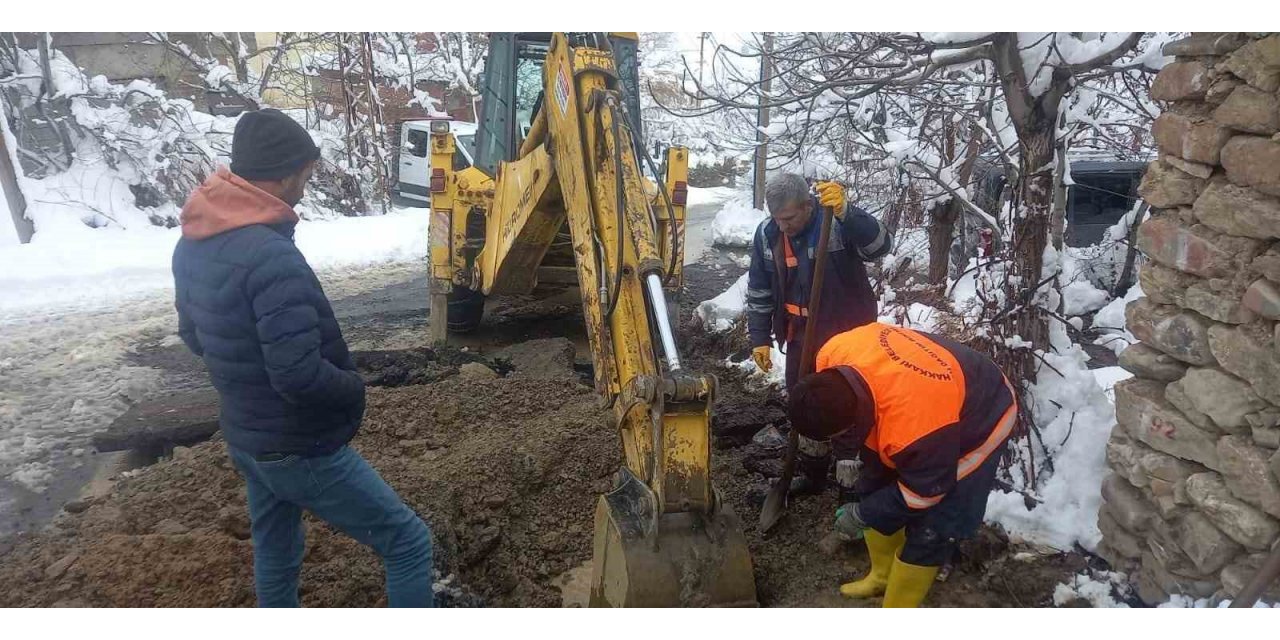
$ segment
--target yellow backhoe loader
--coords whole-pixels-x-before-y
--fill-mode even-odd
[[[483,79],[482,105],[473,166],[455,165],[456,141],[444,125],[432,131],[430,255],[432,341],[445,341],[449,332],[469,331],[480,323],[485,295],[530,293],[539,281],[577,283],[594,366],[594,386],[611,407],[625,459],[610,492],[600,497],[595,511],[591,606],[750,606],[756,603],[752,566],[740,522],[712,485],[710,422],[716,378],[685,370],[678,351],[667,297],[681,285],[688,151],[678,147],[667,149],[661,171],[642,146],[639,119],[637,41],[635,33],[556,33],[493,33]]]

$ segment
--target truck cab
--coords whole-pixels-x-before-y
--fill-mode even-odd
[[[453,159],[453,171],[469,168],[474,162],[475,141],[477,124],[446,119],[415,119],[402,122],[398,166],[398,178],[395,188],[395,194],[403,199],[426,206],[430,201],[430,127],[433,122],[447,121],[457,142]]]

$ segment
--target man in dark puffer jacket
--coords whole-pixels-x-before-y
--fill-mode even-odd
[[[432,606],[432,547],[428,527],[348,444],[360,425],[365,407],[365,390],[320,283],[293,241],[297,205],[320,152],[303,127],[278,110],[264,110],[243,114],[234,131],[231,168],[222,167],[192,194],[182,212],[182,236],[172,256],[180,336],[192,351],[203,358],[220,398],[220,423],[233,463],[247,482],[254,551],[255,588],[260,606],[298,606],[298,578],[304,552],[303,508],[377,551],[385,563],[388,603],[392,606]]]

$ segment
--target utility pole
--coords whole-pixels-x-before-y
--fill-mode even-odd
[[[700,47],[699,58],[698,79],[699,93],[700,95],[703,84],[703,72],[705,45],[707,32],[700,32]],[[702,100],[699,94],[698,104],[699,109],[702,105]]]
[[[757,145],[755,153],[753,188],[753,207],[763,211],[766,174],[767,152],[767,137],[764,132],[769,124],[769,110],[766,105],[770,91],[772,74],[773,71],[769,60],[773,49],[773,37],[771,32],[764,32],[763,37],[763,54],[761,58],[761,85],[758,103],[758,112],[756,137]]]

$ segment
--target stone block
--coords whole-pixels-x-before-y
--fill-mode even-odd
[[[1175,457],[1142,447],[1137,458],[1137,465],[1142,474],[1153,480],[1157,479],[1178,485],[1184,485],[1187,478],[1198,473],[1207,472],[1206,468],[1193,462]],[[1190,504],[1188,500],[1182,504]]]
[[[1187,372],[1186,376],[1175,384],[1181,384],[1196,410],[1208,415],[1219,428],[1228,433],[1247,434],[1251,426],[1246,416],[1268,408],[1269,404],[1257,395],[1248,382],[1215,368],[1193,368]]]
[[[1103,499],[1108,505],[1108,512],[1116,521],[1119,526],[1132,533],[1139,534],[1146,532],[1149,528],[1151,519],[1155,517],[1155,513],[1149,501],[1143,496],[1141,491],[1116,474],[1109,474],[1103,481],[1101,491]]]
[[[1223,533],[1250,550],[1266,550],[1280,533],[1280,524],[1259,510],[1233,496],[1222,477],[1214,472],[1192,475],[1187,481],[1187,493],[1193,504],[1210,519]]]
[[[1239,186],[1246,186],[1273,196],[1280,196],[1280,142],[1265,137],[1246,135],[1241,135],[1233,138],[1224,146],[1221,155],[1221,161],[1229,180]]]
[[[1232,135],[1232,131],[1208,119],[1200,119],[1167,110],[1160,115],[1152,125],[1152,134],[1160,151],[1190,161],[1210,165],[1219,165],[1221,151]],[[1153,206],[1164,207],[1152,202]]]
[[[1116,520],[1110,513],[1105,503],[1099,511],[1098,522],[1098,527],[1103,536],[1103,540],[1121,557],[1132,560],[1139,559],[1145,547],[1142,539],[1121,527]]]
[[[1233,598],[1237,597],[1244,588],[1253,578],[1265,562],[1266,554],[1254,554],[1242,555],[1223,569],[1220,575],[1220,580],[1224,591]],[[1280,602],[1280,582],[1275,582],[1263,592],[1262,599],[1272,603]]]
[[[1255,256],[1262,249],[1259,242],[1221,234],[1206,225],[1197,224],[1187,227],[1165,217],[1155,217],[1140,225],[1138,236],[1138,248],[1153,260],[1165,266],[1205,278],[1217,278],[1230,277],[1239,267],[1240,251],[1252,251]]]
[[[1152,503],[1158,516],[1166,519],[1174,516],[1180,508],[1190,504],[1189,500],[1185,496],[1185,487],[1182,491],[1184,505],[1179,503],[1178,494],[1178,485],[1159,479],[1147,479],[1147,487],[1148,497]]]
[[[1207,331],[1212,354],[1225,370],[1249,382],[1257,395],[1271,403],[1280,405],[1280,356],[1274,347],[1272,329],[1269,323],[1258,322],[1244,325],[1215,325]]]
[[[1194,576],[1178,575],[1162,566],[1153,554],[1147,552],[1142,555],[1139,577],[1139,596],[1149,604],[1156,604],[1167,600],[1167,595],[1179,594],[1186,595],[1196,598],[1206,598],[1213,594],[1217,589],[1216,579],[1210,580]],[[1143,594],[1142,581],[1144,577],[1156,586],[1159,592],[1166,594],[1164,600],[1148,601]],[[1151,591],[1147,590],[1150,596]]]
[[[1251,265],[1252,270],[1274,282],[1280,282],[1280,251],[1276,247],[1272,247],[1262,254],[1253,259]],[[1276,224],[1280,224],[1280,213],[1277,213]],[[1278,211],[1280,211],[1280,200],[1276,200]]]
[[[1280,518],[1280,481],[1269,469],[1269,459],[1273,456],[1273,452],[1257,447],[1250,436],[1227,436],[1220,439],[1217,446],[1222,466],[1222,475],[1228,488],[1235,497],[1262,510],[1273,517]]]
[[[1193,56],[1224,55],[1232,52],[1239,48],[1247,42],[1246,36],[1238,32],[1205,32],[1195,34],[1178,40],[1167,43],[1162,47],[1162,53],[1167,56]]]
[[[1167,401],[1181,412],[1187,419],[1198,427],[1209,432],[1216,432],[1221,431],[1206,414],[1201,412],[1187,394],[1184,381],[1180,380],[1169,384],[1165,389],[1165,397]]]
[[[1196,162],[1188,161],[1173,155],[1165,154],[1161,154],[1159,159],[1184,172],[1199,178],[1207,179],[1211,177],[1214,171],[1214,166]]]
[[[1170,523],[1159,517],[1152,519],[1151,532],[1145,540],[1148,549],[1162,567],[1171,572],[1182,575],[1201,575],[1195,563],[1187,556],[1173,539],[1172,527]]]
[[[1197,277],[1179,270],[1165,266],[1154,259],[1141,267],[1139,271],[1139,280],[1143,293],[1153,302],[1164,305],[1186,306],[1185,295],[1187,289],[1193,284],[1198,281]]]
[[[1184,172],[1166,163],[1157,161],[1151,164],[1145,174],[1139,187],[1139,194],[1156,209],[1166,209],[1193,203],[1204,188],[1207,181]]]
[[[1242,547],[1215,526],[1206,515],[1198,511],[1184,509],[1167,521],[1167,532],[1183,554],[1192,562],[1196,573],[1204,575],[1218,571],[1242,551]]]
[[[1219,280],[1208,281],[1200,280],[1189,286],[1185,293],[1184,301],[1187,308],[1215,321],[1231,324],[1241,324],[1253,321],[1257,314],[1243,303],[1243,291],[1235,288],[1229,281]]]
[[[1137,376],[1160,381],[1171,382],[1181,378],[1187,370],[1186,364],[1166,354],[1143,343],[1139,342],[1133,344],[1121,352],[1118,359],[1121,367]]]
[[[1213,118],[1218,123],[1236,130],[1263,135],[1271,135],[1280,130],[1280,99],[1273,93],[1266,93],[1249,86],[1238,86],[1231,94],[1214,112]]]
[[[1276,92],[1280,87],[1280,35],[1274,35],[1246,44],[1233,52],[1222,65],[1223,68],[1263,92]]]
[[[1196,426],[1164,398],[1164,384],[1152,381],[1133,378],[1116,384],[1116,418],[1128,431],[1130,436],[1156,450],[1172,456],[1194,461],[1216,471],[1220,465],[1216,447],[1217,433]]]
[[[1234,282],[1222,279],[1204,279],[1163,265],[1153,260],[1143,265],[1139,272],[1139,280],[1144,293],[1154,302],[1160,304],[1171,304],[1189,309],[1216,321],[1235,324],[1253,321],[1255,313],[1243,304],[1244,290]]]
[[[1122,428],[1116,430],[1105,446],[1105,454],[1108,465],[1114,473],[1121,476],[1136,487],[1145,487],[1147,483],[1147,476],[1139,472],[1138,462],[1141,452],[1138,448],[1140,446],[1127,437],[1127,433]],[[1125,437],[1116,437],[1120,432],[1124,432]]]
[[[1210,84],[1209,69],[1201,61],[1191,60],[1189,61],[1179,61],[1166,65],[1157,75],[1152,83],[1150,92],[1152,99],[1170,101],[1197,99],[1203,98]]]
[[[1244,307],[1252,312],[1272,320],[1280,319],[1280,285],[1265,279],[1258,279],[1246,291],[1242,300]]]
[[[1280,451],[1277,451],[1270,459],[1269,467],[1272,474],[1280,479]]]
[[[1244,82],[1229,74],[1218,74],[1217,78],[1212,82],[1204,98],[1206,105],[1219,105],[1226,101],[1234,89],[1245,84]]]
[[[1214,323],[1197,313],[1166,305],[1158,305],[1146,299],[1139,299],[1126,306],[1126,324],[1135,337],[1153,347],[1186,363],[1199,366],[1210,366],[1216,362],[1209,348],[1209,329]]]
[[[1111,570],[1118,572],[1125,573],[1126,575],[1135,574],[1140,567],[1140,564],[1138,560],[1126,557],[1112,547],[1105,538],[1097,544],[1094,550],[1095,554],[1107,562]]]
[[[1251,433],[1253,441],[1257,446],[1272,450],[1280,449],[1280,428],[1273,426],[1259,426],[1255,425],[1251,427]],[[1280,472],[1276,474],[1280,478]]]
[[[1280,199],[1266,195],[1250,188],[1237,186],[1228,181],[1219,179],[1211,182],[1192,206],[1196,220],[1221,233],[1264,240],[1280,237]]]

